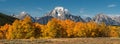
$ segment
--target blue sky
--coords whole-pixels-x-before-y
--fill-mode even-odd
[[[11,14],[15,13],[13,14],[18,14],[23,11],[24,11],[28,12],[31,16],[35,17],[35,16],[39,17],[38,16],[40,17],[52,10],[56,7],[59,6],[61,6],[69,10],[70,13],[74,15],[81,16],[90,16],[90,17],[94,16],[99,13],[103,13],[111,16],[115,16],[120,15],[120,0],[0,0],[0,12],[2,12],[7,14]]]

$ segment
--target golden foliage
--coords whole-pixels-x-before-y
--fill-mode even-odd
[[[51,20],[45,25],[40,24],[38,23],[34,23],[32,22],[30,17],[27,16],[25,19],[21,20],[15,20],[12,25],[7,24],[3,26],[0,26],[0,39],[28,39],[43,38],[59,38],[74,37],[119,37],[120,35],[119,28],[120,30],[120,28],[113,26],[108,26],[103,23],[99,24],[96,23],[92,21],[88,22],[75,22],[68,19],[66,20],[61,20],[54,18]]]

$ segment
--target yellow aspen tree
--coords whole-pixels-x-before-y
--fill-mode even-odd
[[[66,28],[67,36],[70,37],[74,37],[73,30],[74,30],[75,22],[74,22],[70,20],[65,20]]]

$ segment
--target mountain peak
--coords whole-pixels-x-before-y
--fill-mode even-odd
[[[100,18],[106,19],[110,17],[102,13],[99,14],[95,16],[95,17],[99,19]]]
[[[16,16],[15,17],[22,20],[23,19],[27,16],[30,16],[27,12],[23,11],[21,12],[20,13],[20,14]]]
[[[69,13],[68,11],[69,10],[63,7],[55,7],[53,10],[46,14],[46,16],[52,16],[53,18],[57,18],[63,20],[68,19],[72,20],[76,22],[79,21],[83,21],[83,19],[81,17],[77,16],[75,16]]]
[[[101,13],[99,14],[97,15],[99,16],[107,16],[105,14]]]
[[[64,8],[64,7],[56,7],[53,9],[59,11],[63,11],[67,12],[69,10]]]
[[[46,15],[48,16],[59,17],[63,17],[65,15],[69,15],[68,10],[69,9],[64,9],[66,8],[62,7],[58,6],[60,7],[55,7],[51,12]]]
[[[108,25],[119,25],[119,23],[114,20],[110,17],[106,15],[102,14],[100,14],[96,15],[93,19],[95,22],[99,23],[103,22]]]
[[[55,7],[55,10],[59,10],[63,11],[64,7]]]
[[[28,13],[24,11],[23,11],[19,14],[22,15],[28,15]]]
[[[54,11],[55,11],[57,16],[61,16],[67,14],[68,12],[68,10],[63,7],[55,7]]]

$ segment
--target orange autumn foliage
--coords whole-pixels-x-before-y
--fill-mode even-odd
[[[43,24],[37,23],[35,21],[35,23],[31,21],[31,18],[27,16],[25,19],[21,20],[16,20],[12,23],[14,24],[9,25],[11,24],[7,24],[3,26],[0,26],[0,39],[26,39],[37,38],[35,39],[40,38],[67,38],[71,37],[69,38],[73,37],[71,38],[80,37],[120,37],[119,28],[117,27],[106,25],[104,23],[98,24],[92,21],[88,22],[75,22],[68,19],[66,20],[61,20],[54,18],[49,21],[46,25],[41,25]]]

